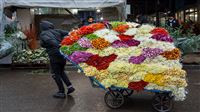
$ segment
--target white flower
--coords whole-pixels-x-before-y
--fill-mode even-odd
[[[112,30],[106,29],[100,29],[102,30],[98,30],[93,33],[99,37],[103,38],[111,43],[115,41],[115,40],[119,40],[119,37],[117,35],[119,34],[117,32]]]
[[[155,40],[150,38],[146,38],[148,39],[144,39],[138,47],[145,48],[149,47],[150,48],[159,48],[165,51],[170,51],[174,49],[175,49],[175,47],[173,43],[164,42]]]
[[[178,61],[180,60],[168,60],[162,56],[160,55],[154,58],[147,58],[144,62],[144,64],[159,64],[163,66],[166,66],[170,68],[182,68],[182,64]]]
[[[102,30],[98,30],[93,33],[99,37],[103,37],[103,36],[108,34],[110,31],[109,29],[100,29]]]
[[[132,22],[128,22],[126,23],[130,28],[134,28],[140,25],[140,24]]]
[[[127,35],[132,36],[136,35],[137,31],[137,28],[130,28],[123,34]]]
[[[151,32],[155,27],[150,25],[141,25],[143,26],[139,27],[137,31],[139,31],[136,33],[141,34],[147,34]]]
[[[119,40],[119,38],[116,34],[112,33],[108,33],[108,34],[103,36],[102,38],[103,38],[109,42],[112,43],[117,40]]]

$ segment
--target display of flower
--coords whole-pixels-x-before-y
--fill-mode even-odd
[[[151,38],[155,39],[159,41],[173,42],[172,36],[171,38],[169,35],[161,34],[156,34],[151,37]]]
[[[113,28],[113,30],[119,33],[125,33],[128,28],[129,30],[129,25],[125,24],[121,24],[123,25],[118,25],[117,27]]]
[[[158,48],[144,48],[143,51],[143,56],[147,58],[154,58],[158,56],[162,53],[163,53],[163,50]]]
[[[124,35],[133,36],[137,34],[137,30],[139,29],[135,28],[129,28],[124,34]]]
[[[121,39],[119,40],[125,41],[133,39],[133,36],[126,35],[122,34],[121,34],[117,36]]]
[[[93,33],[95,30],[92,26],[82,26],[79,30],[80,35],[84,35]]]
[[[99,38],[92,40],[92,45],[94,48],[102,50],[102,49],[107,47],[110,46],[110,43],[103,38]]]
[[[68,36],[66,37],[62,40],[61,45],[72,45],[73,44],[77,41],[78,41],[80,37],[78,36]]]
[[[176,100],[184,100],[186,96],[186,92],[185,89],[187,85],[186,78],[186,72],[182,70],[182,66],[179,60],[180,60],[181,52],[174,46],[173,41],[168,32],[168,31],[163,28],[157,28],[153,26],[149,25],[140,25],[136,23],[126,22],[113,22],[109,23],[112,27],[111,29],[105,27],[104,23],[96,23],[85,26],[82,27],[69,33],[69,36],[64,39],[61,44],[63,46],[59,49],[65,54],[68,55],[71,60],[76,63],[82,68],[85,75],[93,77],[97,80],[104,86],[107,88],[113,86],[132,89],[138,91],[145,90],[143,89],[152,90],[167,91],[171,91]]]
[[[104,27],[106,26],[102,23],[95,23],[90,25],[95,31],[98,30],[106,28]]]
[[[93,54],[81,51],[74,51],[76,52],[72,52],[74,53],[68,57],[74,62],[78,64],[79,63],[87,61],[89,57],[93,55]]]
[[[181,54],[180,50],[176,48],[176,49],[171,50],[173,51],[166,51],[161,54],[161,55],[169,60],[175,60],[180,59]]]
[[[88,39],[84,37],[80,39],[79,38],[78,43],[79,45],[84,48],[91,48],[92,46],[92,45],[89,39]]]
[[[155,28],[149,33],[156,35],[156,34],[160,34],[169,35],[168,31],[166,29],[162,28]]]

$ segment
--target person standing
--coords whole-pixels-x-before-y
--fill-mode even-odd
[[[92,16],[88,16],[87,19],[87,20],[84,24],[84,25],[88,25],[94,23],[95,23],[95,21],[93,17]]]
[[[52,76],[56,83],[58,88],[58,92],[53,95],[53,97],[58,98],[64,98],[66,97],[65,90],[63,83],[64,82],[67,86],[68,91],[67,94],[69,94],[75,91],[75,90],[72,85],[70,81],[64,71],[65,63],[66,65],[66,60],[61,54],[59,50],[60,46],[60,43],[64,37],[64,36],[68,35],[68,32],[58,29],[54,29],[54,25],[51,23],[47,21],[42,21],[40,24],[40,28],[41,32],[39,38],[40,38],[41,46],[46,49],[46,51],[48,54],[50,60],[50,64],[51,70],[53,74],[53,76]]]
[[[172,15],[171,14],[166,22],[166,25],[173,28],[176,28],[180,26],[179,21]]]

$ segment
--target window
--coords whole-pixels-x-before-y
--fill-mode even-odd
[[[186,10],[185,11],[185,18],[186,20],[190,20],[194,22],[197,22],[198,17],[197,8],[191,8]]]

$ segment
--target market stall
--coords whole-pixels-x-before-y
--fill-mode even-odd
[[[0,3],[0,22],[1,20],[0,29],[1,34],[0,38],[4,38],[4,37],[3,33],[6,21],[6,17],[3,13],[4,8],[13,6],[17,7],[28,8],[46,7],[51,8],[64,8],[68,9],[73,8],[80,9],[78,8],[85,9],[89,9],[91,8],[96,9],[108,7],[117,7],[118,10],[122,17],[122,20],[125,20],[125,16],[126,0],[90,0],[88,3],[88,0],[47,0],[49,1],[43,0],[1,0]],[[31,31],[28,31],[27,34],[31,36],[33,35]],[[8,54],[12,53],[10,52],[11,53],[6,53]],[[1,59],[0,61],[1,63]]]

